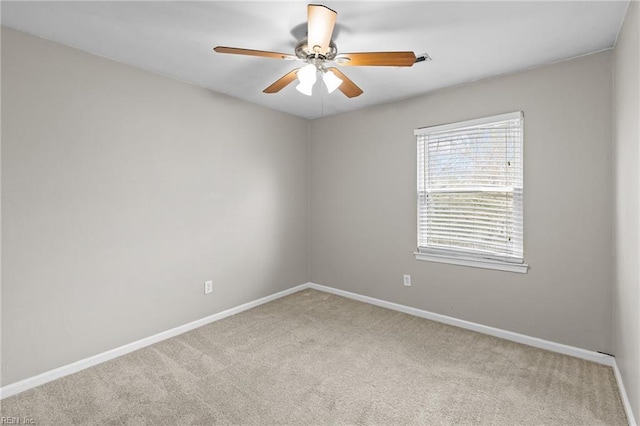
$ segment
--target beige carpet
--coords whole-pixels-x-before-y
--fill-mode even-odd
[[[157,425],[268,424],[306,424],[551,425],[626,425],[626,419],[611,368],[456,328],[317,291],[305,290],[4,400],[2,404],[2,416],[30,417],[40,425],[94,424]]]

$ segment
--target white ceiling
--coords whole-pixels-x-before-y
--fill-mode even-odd
[[[339,12],[334,39],[340,52],[412,50],[418,55],[428,53],[434,61],[418,63],[410,68],[382,67],[343,67],[342,71],[365,91],[360,97],[349,99],[338,91],[328,95],[317,83],[312,98],[300,94],[293,83],[277,94],[263,94],[262,90],[296,66],[298,62],[214,53],[211,48],[218,45],[292,53],[296,42],[306,31],[306,2],[138,2],[2,2],[1,11],[3,25],[59,42],[147,70],[182,80],[242,99],[306,118],[315,118],[409,97],[445,87],[553,62],[612,47],[628,5],[626,1],[481,2],[381,2],[375,1],[319,2]]]

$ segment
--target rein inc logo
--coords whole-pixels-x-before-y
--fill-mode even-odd
[[[1,417],[0,418],[0,425],[34,425],[38,423],[32,418],[30,417],[17,417],[3,416]]]

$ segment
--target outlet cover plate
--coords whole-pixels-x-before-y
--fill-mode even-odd
[[[406,274],[404,275],[403,276],[403,282],[404,286],[410,287],[411,285],[411,275]]]

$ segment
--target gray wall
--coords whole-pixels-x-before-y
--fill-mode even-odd
[[[614,121],[615,217],[615,273],[613,297],[613,314],[614,352],[636,420],[640,421],[640,244],[640,72],[640,3],[631,2],[615,48],[614,69]]]
[[[440,91],[420,97],[309,122],[7,29],[2,30],[2,337],[2,381],[5,385],[269,294],[310,281],[575,346],[617,353],[632,395],[638,396],[638,315],[632,304],[638,300],[638,268],[631,258],[617,257],[615,297],[612,304],[612,122],[611,51]],[[415,261],[415,151],[414,128],[514,111],[525,111],[525,259],[532,267],[526,275]],[[628,194],[627,185],[634,185],[638,195],[638,158],[637,107],[627,94],[639,84],[626,65],[639,59],[629,33],[637,30],[637,5],[632,5],[636,23],[626,24],[616,52],[617,166],[617,193]],[[618,197],[616,246],[637,257],[639,240],[625,237],[638,230],[638,196]],[[203,280],[214,279],[214,295],[203,296]],[[402,287],[401,274],[412,273],[413,287]],[[616,343],[611,342],[613,304]],[[619,207],[622,202],[634,204],[635,212]]]
[[[15,31],[2,28],[2,44],[2,381],[5,385],[308,281],[308,121],[300,119],[137,69]],[[203,295],[203,281],[214,279],[214,294]]]
[[[573,60],[438,91],[427,95],[311,122],[311,278],[313,282],[586,349],[611,352],[612,200],[612,125],[611,50]],[[416,146],[413,129],[518,110],[525,111],[525,240],[524,253],[531,270],[526,275],[414,260],[416,241]],[[401,274],[412,274],[413,287],[403,287]]]

